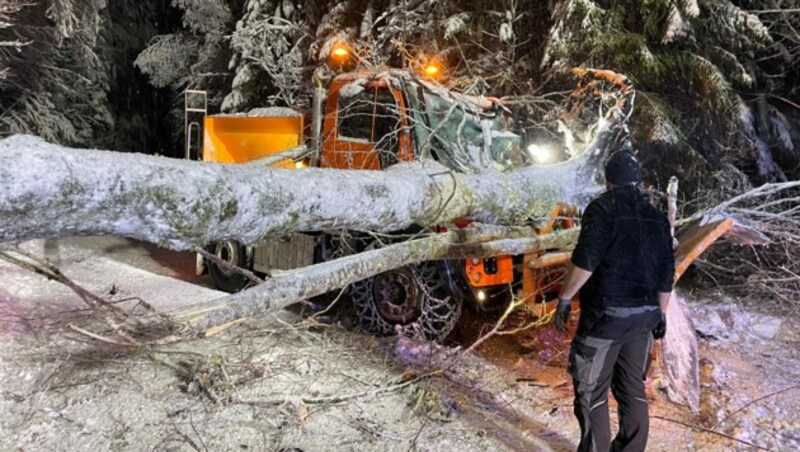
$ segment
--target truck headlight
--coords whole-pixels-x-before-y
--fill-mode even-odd
[[[528,145],[527,149],[529,154],[533,160],[537,163],[551,163],[554,159],[554,152],[550,148],[537,144],[533,143]]]

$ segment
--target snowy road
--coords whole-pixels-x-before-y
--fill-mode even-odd
[[[166,276],[199,285],[204,287],[213,288],[210,278],[206,275],[200,276],[195,275],[195,254],[190,252],[176,252],[162,248],[152,244],[116,237],[78,237],[69,239],[55,240],[47,240],[42,243],[43,252],[51,261],[56,262],[65,256],[102,257],[113,262],[117,262],[159,275]]]
[[[190,253],[176,253],[153,246],[125,239],[109,237],[90,237],[62,240],[30,241],[22,246],[32,254],[46,257],[68,277],[96,294],[109,296],[110,300],[116,301],[129,297],[139,297],[159,309],[169,309],[189,303],[195,303],[222,295],[211,287],[211,283],[207,276],[194,276],[194,255]],[[79,303],[78,298],[67,288],[62,285],[18,268],[5,265],[0,268],[3,278],[0,295],[12,299],[22,300],[33,309],[39,309],[43,306]]]

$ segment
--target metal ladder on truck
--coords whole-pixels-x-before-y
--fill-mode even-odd
[[[184,90],[184,111],[185,159],[190,160],[202,160],[202,123],[198,121],[191,121],[190,116],[196,116],[197,113],[201,113],[204,118],[207,114],[207,91],[203,90]]]
[[[203,136],[202,123],[196,120],[192,121],[190,116],[196,117],[197,114],[202,114],[201,121],[207,114],[207,91],[203,90],[184,90],[184,132],[185,138],[184,149],[185,153],[184,158],[188,160],[202,160],[202,144]],[[203,256],[196,252],[196,262],[195,271],[196,275],[202,275],[207,271]],[[198,107],[202,104],[202,108]]]

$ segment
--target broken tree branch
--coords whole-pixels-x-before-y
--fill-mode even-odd
[[[132,320],[135,327],[140,327],[138,320],[127,314],[123,310],[97,295],[74,282],[46,260],[37,257],[16,246],[3,244],[0,243],[0,259],[4,260],[19,267],[38,274],[64,285],[77,294],[82,301],[102,318],[108,326],[124,339],[127,346],[139,346],[139,342],[135,339],[125,330],[124,323]],[[72,329],[76,329],[73,325],[69,325]],[[98,337],[90,336],[96,339]]]
[[[241,292],[187,308],[171,314],[178,324],[189,326],[194,334],[201,334],[205,331],[241,318],[262,316],[310,297],[316,296],[392,269],[424,261],[473,257],[486,257],[507,254],[517,254],[544,249],[562,249],[571,247],[577,239],[580,229],[576,228],[533,237],[523,228],[470,227],[466,229],[428,236],[310,266],[300,271],[288,272],[274,278],[267,279],[263,284]]]

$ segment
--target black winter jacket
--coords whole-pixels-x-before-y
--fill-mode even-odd
[[[585,210],[579,240],[572,256],[572,263],[580,268],[594,273],[580,291],[581,307],[588,315],[582,317],[579,329],[593,329],[589,323],[596,323],[608,307],[625,307],[658,306],[657,292],[671,292],[675,264],[669,223],[665,215],[650,204],[645,196],[634,186],[628,185],[613,188],[592,201]],[[661,317],[656,310],[649,315],[633,320],[646,323],[643,327],[648,328]],[[595,332],[591,335],[608,336],[609,332]]]

